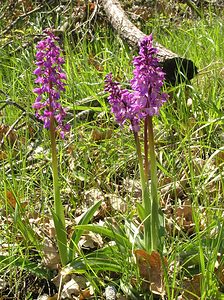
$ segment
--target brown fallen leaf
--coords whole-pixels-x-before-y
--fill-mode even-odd
[[[122,186],[127,194],[131,195],[131,198],[134,199],[141,199],[142,195],[142,191],[141,184],[139,180],[134,180],[128,177],[126,178],[124,178]]]
[[[20,203],[18,199],[16,201],[16,199],[14,195],[11,191],[7,191],[6,194],[7,202],[14,210],[16,207],[17,203],[23,208],[25,208],[28,204],[28,202],[26,202]]]
[[[200,288],[200,282],[202,278],[202,274],[196,274],[190,279],[185,279],[183,282],[183,286],[184,290],[182,294],[183,298],[183,299],[188,300],[200,300],[201,293]]]
[[[110,139],[112,136],[113,132],[114,131],[110,129],[106,130],[93,129],[91,135],[92,140],[95,141],[101,141],[106,139]]]
[[[53,270],[57,270],[60,263],[60,258],[58,252],[58,251],[55,246],[51,241],[50,239],[46,238],[45,238],[43,242],[43,264],[49,269]]]
[[[3,160],[7,158],[7,156],[6,152],[0,150],[0,160]]]
[[[164,275],[163,271],[162,262],[160,254],[156,251],[152,251],[151,255],[144,250],[140,249],[141,250],[135,250],[135,254],[137,263],[139,270],[140,276],[146,281],[151,292],[162,296],[165,294],[164,279]],[[166,264],[166,260],[164,259],[165,264]]]
[[[99,71],[102,72],[103,70],[103,66],[98,62],[100,61],[97,61],[91,54],[88,59],[88,63],[93,66]],[[94,9],[94,3],[90,3],[89,9],[93,11]]]
[[[2,124],[0,126],[0,143],[1,145],[5,143],[6,140],[8,144],[12,146],[17,140],[17,138],[18,138],[16,133],[15,130],[11,129],[10,126]]]
[[[117,212],[119,211],[120,212],[125,213],[125,212],[127,209],[127,202],[125,202],[123,198],[119,196],[115,193],[113,194],[107,194],[105,195],[106,201],[107,206],[108,214],[113,210]]]
[[[86,279],[82,276],[76,275],[72,275],[72,277],[69,281],[64,284],[61,295],[62,299],[74,299],[71,297],[75,296],[78,297],[82,292],[84,290],[87,288],[86,283]]]
[[[80,292],[79,299],[79,300],[83,300],[91,298],[93,295],[93,291],[90,289],[88,288]]]
[[[6,194],[7,201],[10,206],[15,209],[16,205],[17,204],[16,199],[12,192],[11,191],[7,191]]]
[[[176,214],[176,218],[175,218],[177,223],[180,227],[181,228],[189,234],[193,233],[194,229],[194,225],[193,218],[192,208],[190,200],[185,200],[182,205],[177,208],[176,211],[175,216]]]
[[[97,249],[102,248],[104,243],[102,238],[101,235],[91,232],[89,232],[83,235],[82,236],[78,244],[78,245],[80,248],[91,249]]]
[[[216,166],[219,166],[224,163],[224,151],[221,151],[217,153],[215,157],[215,162]]]
[[[173,182],[171,178],[167,177],[159,181],[159,185],[161,188],[162,202],[162,206],[168,205],[166,204],[171,201],[172,201],[177,198],[182,199],[185,197],[185,191],[186,181],[184,178],[182,179],[178,182]]]

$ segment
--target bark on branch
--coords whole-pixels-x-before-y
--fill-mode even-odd
[[[166,74],[166,81],[173,85],[188,81],[194,77],[197,73],[197,69],[194,63],[190,60],[179,56],[175,53],[167,49],[158,43],[154,43],[154,45],[158,50],[158,57],[161,65],[163,69]],[[146,35],[136,27],[127,17],[118,0],[100,0],[100,1],[109,20],[113,27],[119,34],[131,47],[137,48],[138,46],[139,40],[143,38]]]

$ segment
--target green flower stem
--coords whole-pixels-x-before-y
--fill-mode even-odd
[[[53,117],[52,116],[50,123],[50,138],[51,142],[52,164],[53,180],[54,202],[54,208],[53,217],[55,226],[56,234],[58,245],[59,253],[62,265],[66,265],[68,261],[67,260],[67,237],[65,225],[64,209],[61,201],[60,194],[60,189],[58,177],[58,168],[57,153],[56,144],[55,129],[55,125]]]
[[[148,123],[148,116],[147,116],[144,123],[144,155],[145,159],[144,161],[145,173],[145,177],[147,181],[149,178],[149,167],[148,150],[148,127],[147,129]]]
[[[159,230],[160,226],[159,221],[159,203],[158,199],[157,180],[157,165],[155,152],[154,139],[153,126],[152,121],[152,117],[148,117],[148,135],[149,149],[150,159],[151,165],[150,163],[151,175],[151,212],[152,210],[151,219],[151,250],[158,250],[158,247],[160,243]]]
[[[137,154],[138,158],[140,174],[141,185],[142,189],[142,193],[143,205],[145,214],[144,223],[144,242],[146,251],[151,252],[151,203],[150,199],[148,182],[147,177],[144,170],[143,161],[140,143],[139,138],[137,132],[134,132],[134,136],[135,140]]]

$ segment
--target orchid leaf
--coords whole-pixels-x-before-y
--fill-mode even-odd
[[[88,224],[90,225],[77,225],[76,228],[83,231],[84,230],[90,231],[106,236],[112,240],[114,240],[115,241],[117,245],[125,247],[130,249],[132,248],[132,244],[128,239],[126,236],[123,236],[117,233],[112,229],[110,229],[102,227],[103,226]]]
[[[72,261],[69,265],[69,267],[74,269],[75,273],[83,274],[84,273],[89,270],[93,270],[94,272],[101,271],[108,271],[121,273],[122,271],[122,266],[115,262],[112,262],[110,258],[109,257],[107,258],[87,258],[84,260],[76,260]]]
[[[115,254],[115,250],[116,252],[118,247],[114,246],[112,247],[106,247],[102,249],[97,250],[90,254],[85,256],[81,257],[80,256],[73,260],[66,268],[68,267],[69,272],[73,272],[78,273],[84,273],[89,270],[93,270],[94,272],[101,271],[109,271],[121,273],[123,268],[122,265],[116,260],[112,258],[118,257]]]
[[[142,223],[144,221],[145,217],[146,213],[145,215],[145,210],[142,204],[138,203],[136,203],[138,215]]]
[[[57,243],[60,256],[62,264],[65,265],[66,265],[68,261],[67,246],[67,235],[65,230],[65,226],[62,223],[61,219],[52,211],[52,215],[56,231]]]
[[[83,232],[83,230],[77,228],[77,225],[72,235],[69,247],[69,261],[71,261],[73,259],[74,255],[74,250],[76,246],[77,248],[78,243]],[[83,216],[78,224],[79,225],[84,225],[88,224],[101,204],[101,200],[100,200],[90,207]]]

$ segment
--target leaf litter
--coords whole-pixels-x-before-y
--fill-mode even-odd
[[[161,190],[163,209],[166,215],[166,219],[170,221],[170,228],[169,232],[173,232],[173,226],[177,235],[181,232],[185,233],[190,236],[195,233],[192,211],[192,202],[186,197],[188,190],[186,175],[182,173],[183,177],[178,183],[169,178],[162,178],[168,182],[161,185]],[[67,225],[73,227],[80,219],[90,203],[102,199],[103,203],[100,209],[95,215],[94,221],[102,220],[115,212],[126,213],[127,207],[122,194],[103,192],[99,189],[94,191],[90,189],[86,192],[86,199],[85,204],[78,208],[77,213],[74,217],[74,221]],[[136,258],[139,271],[143,278],[146,288],[157,294],[163,295],[164,291],[163,274],[161,267],[162,263],[158,253],[147,254],[149,253],[137,252]],[[43,255],[44,257],[42,261],[48,268],[52,267],[59,272],[58,265],[57,250],[54,243],[55,235],[52,228],[47,226],[48,221],[42,219],[37,217],[29,220],[31,224],[35,224],[34,228],[38,233],[40,240],[43,240]],[[197,158],[195,153],[193,163],[195,174],[200,175],[202,171],[208,173],[214,171],[213,175],[207,185],[205,191],[211,194],[217,191],[217,186],[216,182],[222,180],[218,178],[214,181],[212,181],[216,176],[215,171],[215,167],[223,168],[223,151],[219,151],[210,164],[206,164],[206,160],[202,158]],[[77,294],[78,299],[87,299],[92,295],[89,289],[85,289],[85,284],[80,284],[76,274],[69,279],[66,279],[61,291],[64,291],[63,297],[67,296],[73,298],[73,293]],[[184,289],[178,299],[200,299],[200,286],[201,274],[197,274],[189,278],[184,279],[182,289]],[[85,232],[81,239],[80,247],[84,247],[86,250],[97,249],[104,246],[104,240],[96,235]],[[125,195],[130,194],[134,205],[134,202],[141,199],[141,191],[133,186],[140,184],[137,180],[133,183],[131,179],[127,178],[127,181],[120,187]],[[15,130],[9,131],[9,127],[0,127],[0,140],[3,140],[4,135],[7,134],[7,139],[11,145],[16,144],[17,136]],[[18,204],[25,209],[27,205],[26,201],[21,201],[16,198],[11,191],[7,191],[7,199],[2,202],[7,202],[14,210]],[[111,131],[93,132],[91,138],[95,141],[100,142],[111,137]],[[222,286],[224,281],[223,276],[223,265],[221,257],[219,257],[215,269],[216,275]],[[45,299],[41,295],[38,299],[46,300],[52,300],[57,299],[58,295],[51,296],[46,295]],[[0,160],[7,158],[6,150],[0,150]],[[12,223],[14,219],[7,217],[7,221]],[[4,279],[1,288],[4,289],[5,284]],[[75,163],[73,163],[73,172],[75,168]],[[202,228],[207,226],[206,221]],[[203,211],[198,212],[203,216]],[[129,180],[130,185],[126,184]],[[2,214],[5,215],[5,209]],[[44,263],[44,259],[48,261]],[[42,228],[46,229],[43,232]],[[3,223],[4,219],[0,221]],[[118,295],[117,299],[120,299]]]

